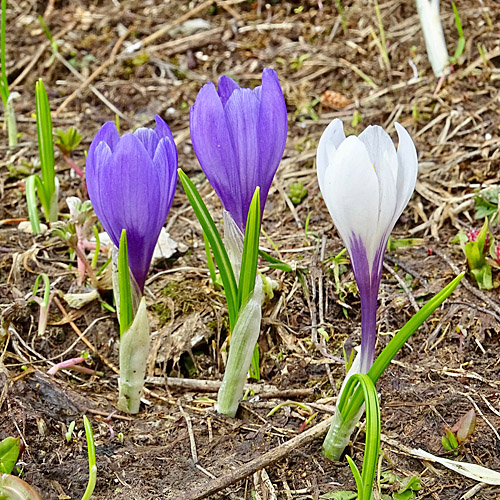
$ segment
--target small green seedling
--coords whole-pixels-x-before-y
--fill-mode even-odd
[[[289,68],[290,66],[290,70],[295,71],[297,71],[302,68],[303,64],[310,56],[310,54],[302,54],[302,55],[296,58],[291,58]]]
[[[406,238],[394,239],[391,237],[389,237],[387,248],[387,252],[391,252],[398,249],[408,247],[423,245],[425,244],[425,240],[421,238]]]
[[[33,294],[30,300],[34,301],[38,304],[40,309],[39,314],[38,335],[43,336],[45,332],[47,326],[48,320],[48,315],[50,303],[53,295],[50,291],[50,281],[48,276],[46,273],[42,273],[36,278],[33,290]],[[44,289],[43,298],[37,297],[36,293],[37,294],[42,278],[44,283]]]
[[[491,224],[495,224],[498,219],[498,202],[500,193],[499,188],[489,188],[480,192],[475,198],[475,212],[474,219],[481,219],[488,218]]]
[[[490,236],[487,218],[482,228],[479,232],[475,231],[471,231],[466,235],[469,241],[462,246],[467,259],[469,270],[474,277],[480,289],[492,289],[494,286],[492,278],[492,271],[491,266],[487,261],[490,249]]]
[[[288,195],[290,199],[294,205],[299,205],[304,199],[308,195],[308,191],[306,187],[304,187],[304,183],[300,181],[293,183],[289,186],[289,191]]]
[[[0,442],[0,474],[10,474],[14,468],[19,456],[20,450],[20,438],[7,437]]]
[[[56,140],[55,145],[59,148],[63,155],[69,155],[72,151],[76,149],[81,142],[83,137],[78,131],[75,127],[71,126],[67,131],[60,129],[56,129],[55,132]]]
[[[5,48],[6,42],[5,38],[6,30],[6,0],[2,0],[1,3],[0,38],[0,64],[1,68],[0,79],[0,96],[3,102],[5,123],[7,127],[8,135],[9,147],[12,148],[16,147],[18,142],[17,126],[16,117],[13,106],[13,99],[20,94],[15,92],[11,93],[9,87],[6,70],[6,52]]]
[[[87,417],[84,414],[83,418],[86,437],[88,452],[89,475],[89,479],[87,487],[85,492],[81,500],[89,500],[91,497],[95,488],[97,476],[96,455],[94,438],[93,434],[92,427]]]
[[[67,443],[69,443],[71,441],[73,433],[76,423],[75,421],[72,421],[69,425],[67,432],[65,434],[65,438]]]
[[[28,212],[33,231],[36,235],[40,233],[40,226],[37,208],[36,195],[37,194],[43,209],[44,215],[47,222],[52,223],[58,220],[58,205],[59,183],[55,174],[54,149],[53,149],[52,126],[49,103],[46,91],[41,78],[36,84],[36,114],[38,146],[41,168],[41,177],[37,174],[30,176],[26,181],[26,196],[28,208]]]
[[[353,114],[353,117],[351,122],[351,126],[354,128],[356,128],[363,120],[363,118],[361,114],[358,110],[355,110]]]
[[[465,39],[461,22],[456,4],[452,1],[452,6],[454,14],[455,22],[457,30],[459,37],[459,39],[457,43],[457,47],[454,54],[450,59],[450,64],[457,64],[459,57],[463,54],[465,47],[466,40]]]
[[[71,126],[66,132],[60,129],[55,129],[56,141],[55,143],[61,152],[65,161],[75,172],[79,176],[84,180],[84,173],[76,164],[71,157],[71,152],[81,143],[83,136],[78,132],[76,128]]]
[[[385,471],[380,475],[380,479],[379,483],[381,487],[389,487],[393,490],[391,494],[381,494],[381,500],[409,500],[417,498],[417,492],[421,490],[420,478],[418,476],[402,477],[395,474],[391,471]]]
[[[445,436],[442,437],[442,445],[445,450],[456,452],[453,454],[458,455],[457,448],[471,436],[475,430],[476,422],[476,415],[474,409],[470,409],[465,415],[461,417],[455,425],[451,428],[445,427]]]

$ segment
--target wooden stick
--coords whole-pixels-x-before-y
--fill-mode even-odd
[[[306,431],[293,438],[288,441],[238,468],[229,472],[213,481],[206,489],[197,491],[184,497],[184,500],[201,500],[214,494],[268,466],[282,459],[294,450],[298,448],[306,445],[326,433],[332,422],[334,417],[332,416],[323,421]]]

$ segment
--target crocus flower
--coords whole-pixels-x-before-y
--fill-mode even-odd
[[[283,155],[287,134],[287,111],[282,91],[275,70],[263,69],[262,84],[254,89],[241,88],[230,78],[226,76],[220,77],[217,91],[213,83],[208,83],[202,87],[191,110],[190,117],[191,138],[196,155],[206,176],[221,200],[224,207],[231,215],[240,229],[245,229],[249,206],[256,187],[260,185],[261,209],[262,213],[274,175]]]
[[[373,362],[376,334],[377,296],[381,277],[383,258],[389,236],[395,224],[409,200],[415,187],[418,165],[416,150],[411,137],[401,125],[395,124],[400,139],[397,152],[390,137],[380,126],[370,126],[358,136],[345,137],[341,120],[336,119],[326,128],[319,142],[317,154],[317,170],[320,189],[335,224],[349,252],[361,299],[362,329],[360,372],[366,373]]]
[[[172,203],[177,179],[177,150],[169,127],[160,117],[155,116],[156,129],[139,128],[133,133],[128,133],[120,137],[114,122],[108,122],[101,128],[93,140],[88,151],[86,166],[86,177],[89,196],[97,216],[114,244],[118,247],[122,230],[126,228],[129,257],[129,267],[141,291],[143,290],[146,277],[157,240]]]

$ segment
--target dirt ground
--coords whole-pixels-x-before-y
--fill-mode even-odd
[[[465,50],[449,76],[440,83],[431,73],[414,0],[378,2],[389,60],[382,56],[381,32],[374,0],[342,0],[342,18],[334,1],[177,0],[44,2],[7,0],[7,70],[12,89],[21,94],[15,101],[20,137],[19,148],[9,151],[6,130],[0,131],[0,311],[0,437],[21,436],[26,448],[18,465],[23,478],[38,490],[44,500],[81,499],[88,480],[87,450],[81,415],[89,416],[96,438],[98,473],[94,499],[187,499],[200,492],[198,498],[284,500],[332,498],[328,493],[356,487],[347,462],[332,463],[321,455],[321,437],[291,451],[285,458],[266,465],[262,473],[237,475],[246,465],[330,416],[345,369],[337,358],[360,342],[360,306],[349,265],[343,267],[337,286],[331,260],[343,247],[319,192],[315,170],[315,152],[321,132],[333,118],[342,118],[348,133],[358,133],[369,124],[383,125],[394,138],[396,120],[409,130],[419,151],[420,171],[415,194],[396,227],[393,238],[423,238],[417,245],[389,252],[380,292],[378,352],[420,306],[467,266],[465,256],[453,239],[459,231],[479,228],[483,221],[474,219],[477,189],[498,185],[500,161],[500,11],[496,0],[456,0],[466,40]],[[280,287],[264,305],[260,344],[262,380],[233,420],[214,413],[215,385],[223,372],[223,345],[227,332],[227,314],[221,292],[215,291],[208,276],[201,229],[179,185],[166,226],[178,246],[177,253],[151,267],[146,295],[153,329],[153,345],[142,412],[133,417],[117,412],[118,327],[115,315],[101,305],[113,299],[103,282],[99,300],[73,310],[60,295],[79,290],[67,243],[53,234],[34,236],[18,230],[18,223],[27,217],[23,181],[38,167],[34,96],[35,80],[43,78],[50,99],[54,128],[77,127],[84,139],[71,158],[83,169],[87,147],[101,125],[119,114],[122,132],[152,122],[155,112],[167,119],[177,141],[180,166],[195,180],[216,220],[220,220],[220,204],[201,172],[189,139],[189,109],[202,85],[226,73],[249,88],[259,84],[263,67],[277,70],[289,109],[288,143],[266,206],[261,243],[294,268],[294,272],[265,271]],[[470,409],[476,409],[477,425],[474,434],[458,450],[457,460],[475,463],[500,471],[500,302],[497,289],[481,292],[469,274],[463,284],[411,339],[379,381],[383,432],[381,469],[405,478],[419,476],[422,488],[414,497],[441,500],[500,499],[500,488],[477,483],[437,465],[409,456],[406,448],[418,448],[447,457],[440,436]],[[47,273],[55,293],[45,334],[38,336],[38,305],[28,300],[38,274]],[[66,196],[86,197],[83,183],[56,151],[56,168],[61,183],[60,212],[67,215]],[[97,376],[67,370],[47,376],[51,364],[89,352]],[[459,41],[450,1],[442,1],[442,16],[450,55]],[[348,453],[361,465],[365,434],[361,426]],[[214,480],[233,474],[236,479],[219,493],[202,495]],[[290,186],[300,181],[308,191],[296,206],[290,201]],[[42,14],[58,48],[52,48],[37,18]],[[302,402],[307,408],[290,404],[267,416],[280,402]],[[64,436],[72,420],[77,423],[69,444]],[[500,237],[498,225],[491,225],[493,236]],[[382,493],[391,494],[391,486],[382,485]]]

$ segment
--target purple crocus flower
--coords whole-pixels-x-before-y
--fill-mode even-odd
[[[120,137],[114,122],[108,122],[103,125],[93,140],[88,151],[86,166],[86,179],[89,196],[98,218],[116,246],[118,246],[122,230],[126,228],[129,257],[129,267],[141,291],[143,290],[146,277],[157,240],[172,203],[177,179],[177,150],[169,127],[160,117],[155,116],[156,129],[139,128],[133,133],[128,133]]]
[[[262,84],[254,89],[241,88],[230,78],[226,76],[220,77],[217,91],[213,83],[208,83],[202,87],[191,110],[190,117],[191,138],[196,155],[206,176],[221,200],[225,208],[231,215],[240,229],[245,229],[249,206],[256,187],[260,186],[261,208],[263,212],[269,189],[284,152],[287,135],[287,114],[285,102],[276,72],[270,69],[263,69]]]
[[[397,152],[390,137],[380,126],[370,126],[358,136],[345,137],[342,122],[336,118],[326,129],[319,142],[317,154],[317,170],[320,189],[335,224],[349,252],[361,299],[362,329],[360,371],[365,374],[373,363],[376,335],[376,318],[378,289],[380,284],[384,254],[391,231],[408,202],[414,190],[418,168],[417,154],[412,140],[407,131],[399,124],[395,124],[400,139]]]

